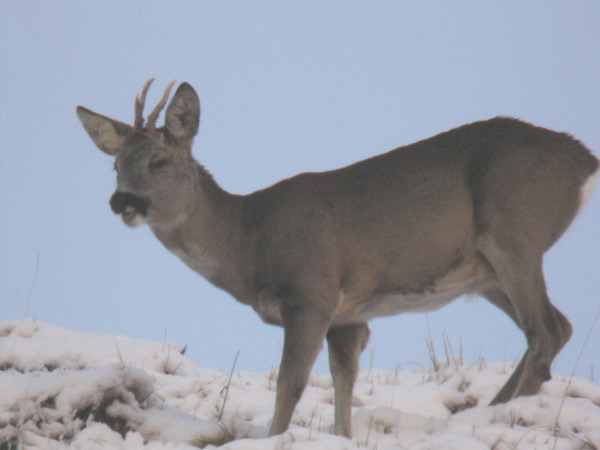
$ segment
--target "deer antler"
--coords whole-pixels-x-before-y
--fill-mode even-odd
[[[163,108],[169,96],[171,88],[175,84],[176,80],[172,80],[167,87],[160,101],[154,109],[148,116],[147,121],[147,130],[151,133],[155,131],[156,121],[160,112]]]
[[[135,112],[134,129],[138,131],[142,129],[144,121],[143,115],[143,111],[147,92],[151,84],[154,80],[154,78],[150,78],[145,84],[142,90],[141,96],[136,95],[135,104]]]

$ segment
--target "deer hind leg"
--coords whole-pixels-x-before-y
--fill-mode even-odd
[[[542,383],[550,379],[550,367],[553,359],[568,340],[571,334],[571,326],[567,319],[551,304],[546,293],[546,286],[542,271],[541,255],[533,255],[525,253],[526,245],[519,245],[514,241],[505,246],[492,245],[488,240],[480,249],[492,267],[499,282],[499,286],[482,293],[484,297],[504,311],[513,319],[526,336],[528,347],[515,371],[491,403],[492,405],[505,402],[517,396],[532,395],[537,393]]]
[[[479,294],[503,311],[512,319],[519,328],[521,328],[516,312],[512,305],[508,296],[504,293],[500,287],[494,287],[480,293]],[[524,356],[515,370],[512,375],[492,401],[492,404],[502,403],[511,399],[517,387],[517,385],[522,373],[526,357]]]
[[[351,405],[353,389],[359,367],[359,356],[366,346],[370,333],[367,323],[337,328],[331,328],[327,334],[330,367],[334,385],[335,407],[335,434],[351,438]]]

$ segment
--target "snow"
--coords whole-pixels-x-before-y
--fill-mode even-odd
[[[461,449],[587,449],[600,447],[600,385],[582,378],[553,375],[536,396],[515,399],[503,405],[486,406],[514,369],[514,364],[506,362],[466,364],[456,357],[435,361],[434,367],[427,369],[386,371],[370,368],[361,370],[354,392],[352,417],[354,434],[352,440],[332,435],[333,415],[333,389],[330,376],[313,374],[293,417],[289,431],[279,436],[267,437],[275,398],[276,370],[261,374],[239,370],[230,374],[199,367],[184,356],[174,343],[144,341],[124,336],[86,334],[30,319],[0,322],[0,448],[5,449],[19,448],[62,449],[192,449],[197,448],[237,450],[322,449]]]

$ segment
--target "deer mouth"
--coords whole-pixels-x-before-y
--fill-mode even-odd
[[[122,212],[121,216],[124,223],[131,226],[138,224],[139,219],[141,215],[142,214],[138,214],[137,210],[134,208],[130,206],[129,206]]]
[[[116,214],[120,214],[124,223],[129,226],[135,226],[140,225],[145,222],[146,217],[149,204],[149,201],[130,193],[117,192],[110,198],[110,204],[112,211]]]

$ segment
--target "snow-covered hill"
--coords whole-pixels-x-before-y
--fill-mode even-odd
[[[431,369],[385,371],[373,369],[362,369],[354,393],[353,423],[354,437],[350,440],[330,434],[333,420],[333,390],[330,376],[314,374],[297,408],[289,432],[268,439],[267,432],[273,408],[276,371],[260,374],[236,370],[231,374],[201,368],[185,357],[174,344],[150,342],[117,335],[90,335],[31,320],[0,322],[0,448],[81,449],[189,449],[198,447],[228,449],[400,449],[600,449],[600,386],[588,380],[557,375],[543,386],[540,394],[494,407],[486,406],[514,368],[512,363],[492,363],[463,364],[455,358],[438,362]]]

